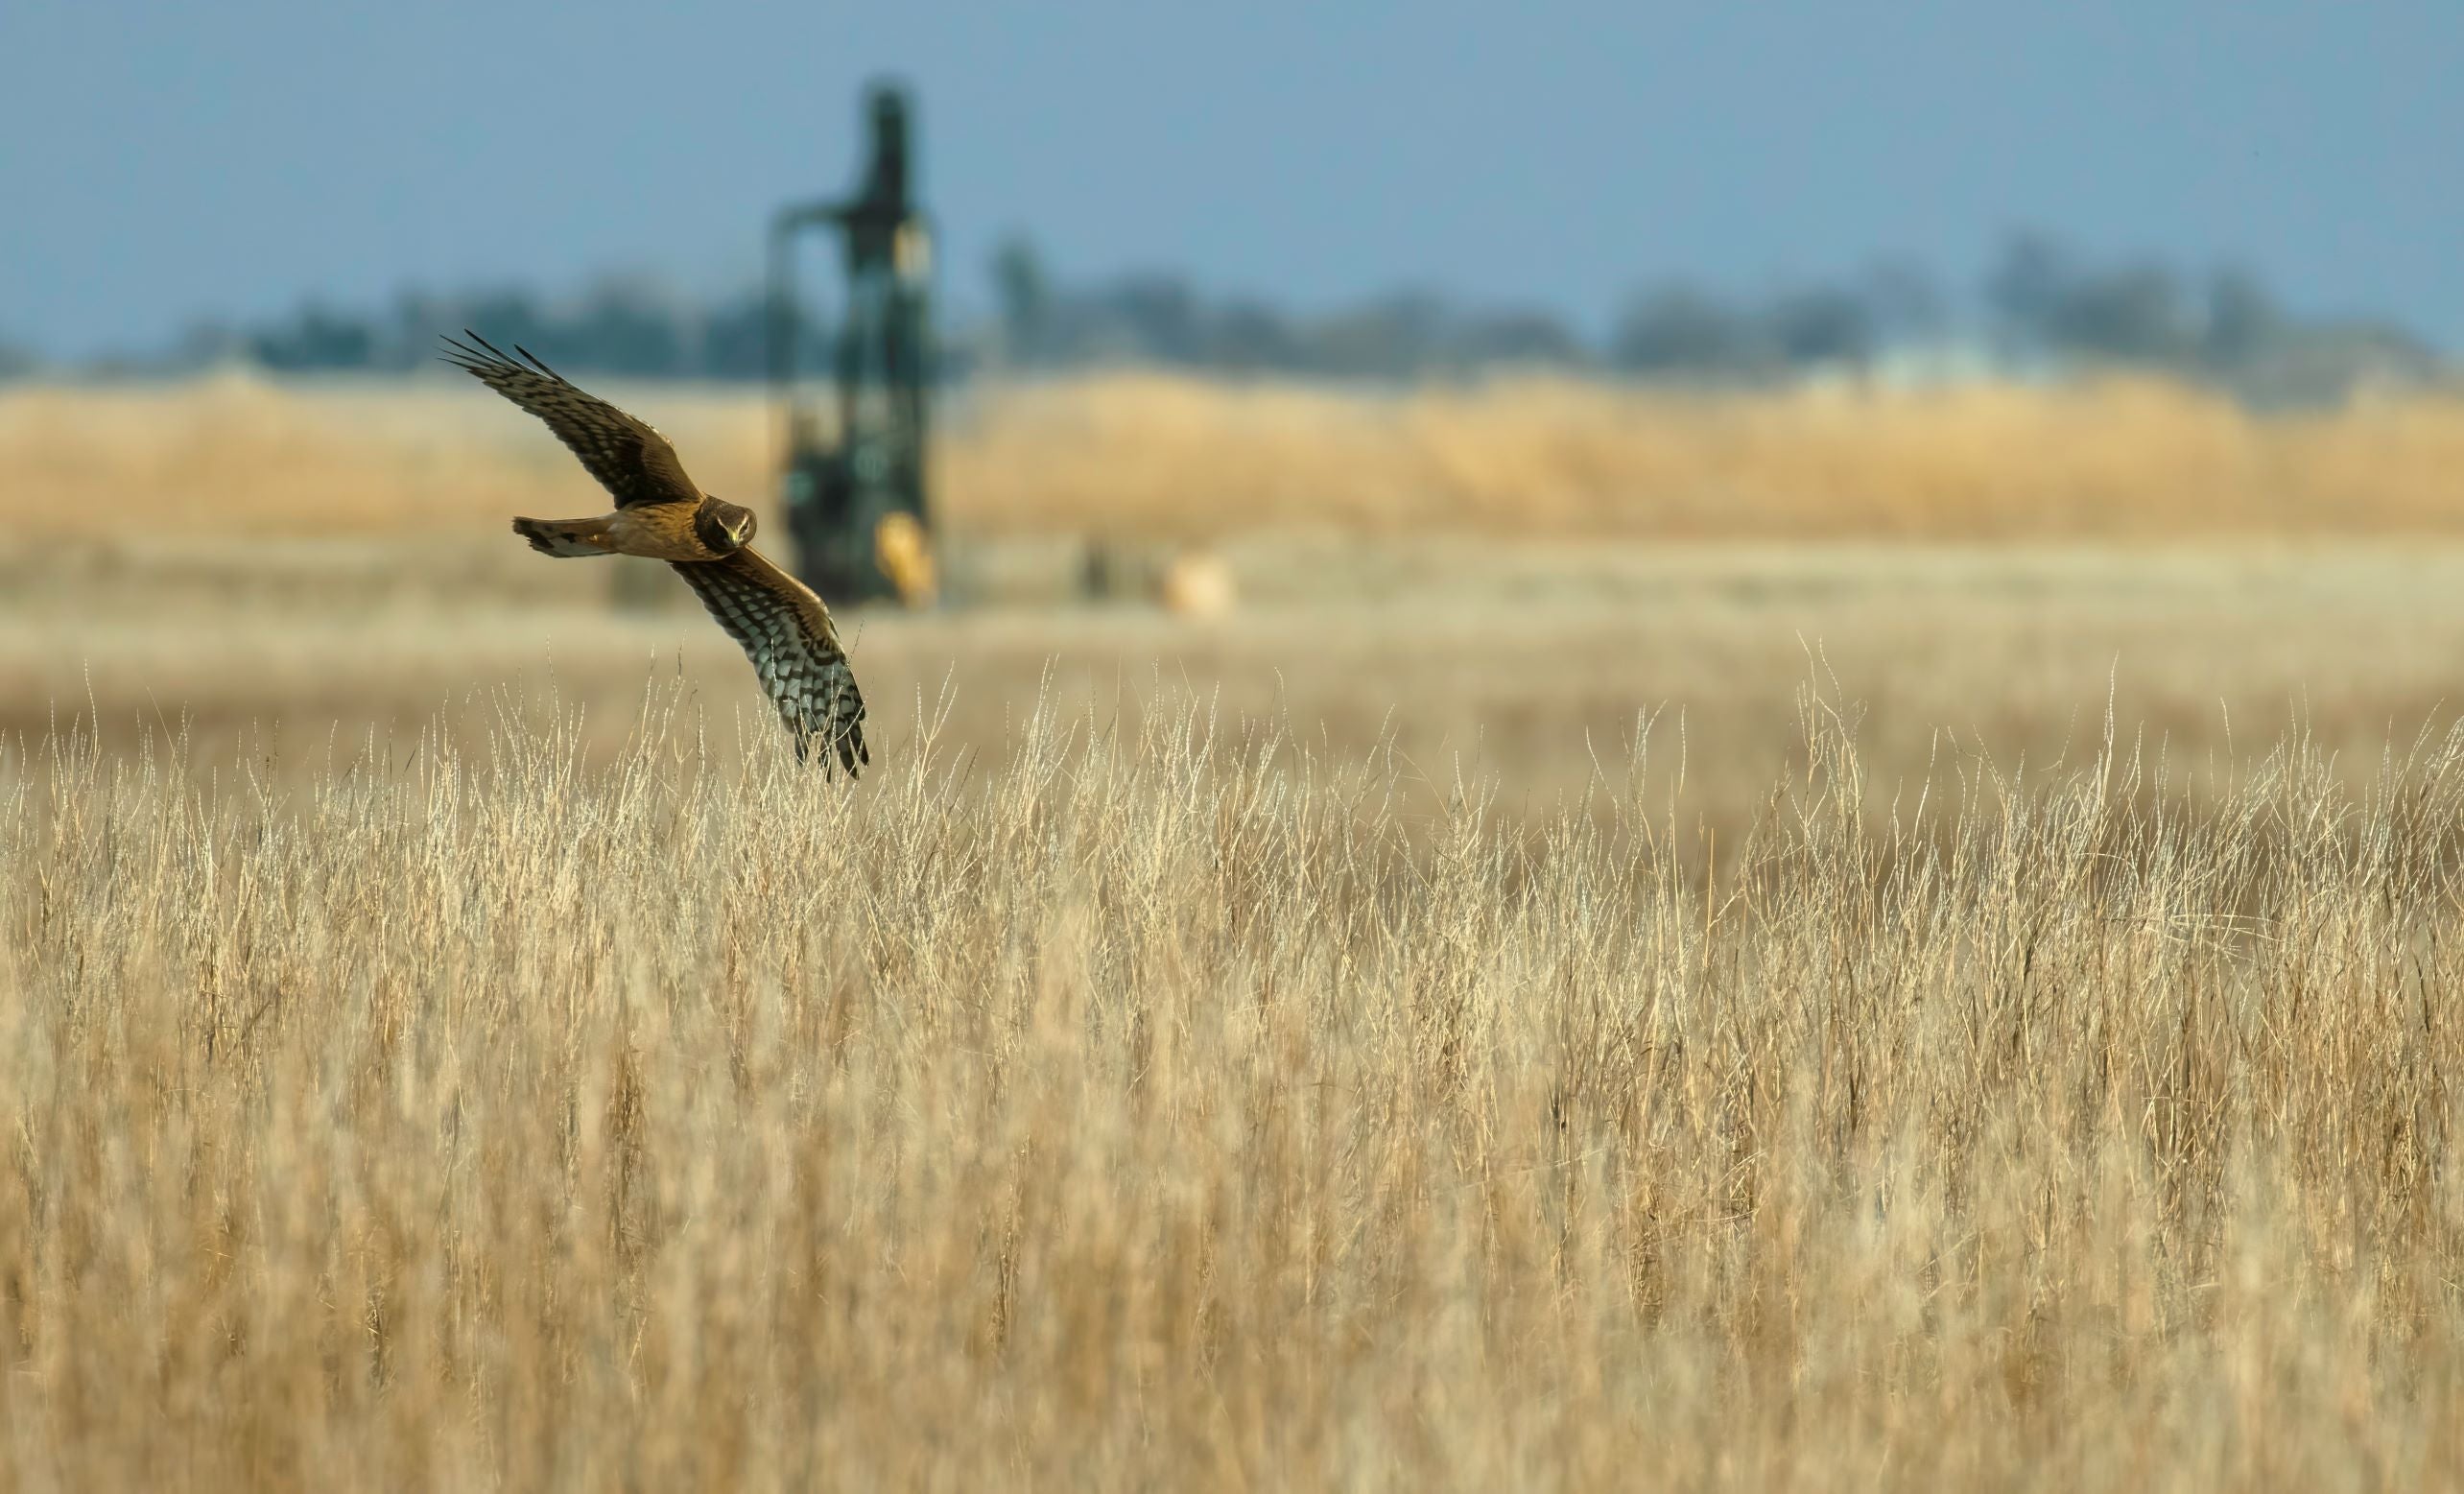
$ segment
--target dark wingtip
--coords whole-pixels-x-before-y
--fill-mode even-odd
[[[449,351],[438,354],[439,360],[478,376],[483,376],[488,368],[505,362],[502,355],[475,333],[465,327],[463,335],[479,345],[474,346],[456,339],[449,334],[439,334],[439,340]]]
[[[852,781],[862,778],[862,767],[870,763],[869,752],[861,731],[857,728],[832,735],[824,729],[792,732],[792,740],[798,763],[813,762],[815,747],[823,748],[819,760],[826,777],[833,757]]]
[[[566,382],[563,378],[535,355],[521,344],[515,344],[515,352],[539,372],[561,383]]]
[[[463,335],[477,347],[463,349],[473,357],[509,367],[518,368],[504,352],[473,330],[465,327]]]

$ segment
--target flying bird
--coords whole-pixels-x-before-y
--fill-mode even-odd
[[[510,527],[537,552],[554,557],[628,555],[665,560],[690,585],[718,623],[744,650],[803,759],[817,745],[855,776],[869,758],[862,728],[866,709],[825,605],[813,591],[749,546],[757,526],[752,511],[704,493],[689,479],[671,443],[651,426],[571,384],[517,344],[513,359],[467,330],[468,343],[446,337],[446,359],[543,421],[617,501],[613,513],[573,521],[514,518]]]

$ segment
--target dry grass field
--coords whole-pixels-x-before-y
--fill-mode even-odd
[[[2435,1488],[2464,1479],[2464,1173],[2455,1156],[2464,742],[2435,741],[2357,797],[2291,745],[2195,810],[2151,762],[2117,752],[2033,786],[1957,771],[1888,802],[1820,702],[1796,762],[1750,833],[1708,855],[1676,807],[1603,784],[1598,813],[1509,833],[1472,785],[1410,827],[1396,771],[1159,710],[1140,733],[1042,718],[988,774],[918,743],[857,793],[763,763],[723,770],[652,718],[652,749],[594,771],[552,720],[517,718],[482,759],[438,744],[350,758],[295,795],[163,752],[12,757],[0,812],[9,1153],[0,1171],[0,1415],[13,1487],[1382,1487],[1684,1486]]]
[[[452,386],[0,391],[0,1488],[1539,1487],[2446,1487],[2464,1477],[2464,1162],[2451,1156],[2464,1055],[2464,404],[2427,398],[2266,420],[2161,387],[1710,400],[1535,384],[1394,397],[1120,380],[970,395],[944,427],[955,609],[846,614],[878,750],[859,787],[794,772],[737,655],[682,595],[522,552],[504,516],[585,511],[587,482],[535,425]],[[1208,619],[1064,597],[1088,537],[1221,556],[1243,601]],[[706,486],[764,494],[762,411],[740,395],[614,391],[675,436]]]
[[[946,411],[935,459],[945,519],[970,535],[1103,534],[1172,539],[1291,530],[1388,536],[1439,530],[1517,538],[2053,540],[2087,541],[2464,533],[2453,480],[2464,467],[2464,394],[2389,394],[2328,412],[2258,417],[2225,400],[2167,384],[2117,381],[2069,389],[1812,390],[1797,394],[1688,395],[1537,379],[1397,395],[1125,375],[964,394]],[[441,370],[434,379],[281,390],[239,376],[154,390],[0,389],[0,506],[19,537],[126,537],[131,534],[458,535],[500,528],[507,512],[552,513],[589,495],[567,455],[516,410]],[[775,429],[758,391],[599,385],[674,438],[705,489],[749,503],[769,498]]]

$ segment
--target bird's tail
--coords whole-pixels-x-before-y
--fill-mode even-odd
[[[605,518],[557,521],[516,517],[510,527],[537,552],[554,557],[572,557],[616,554]]]

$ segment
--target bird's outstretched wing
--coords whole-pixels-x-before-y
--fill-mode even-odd
[[[675,502],[699,502],[703,496],[685,472],[672,445],[654,428],[574,386],[517,344],[518,363],[477,335],[466,331],[470,344],[445,337],[450,352],[442,356],[546,423],[593,476],[615,496],[618,508]]]
[[[862,729],[866,708],[825,605],[810,589],[747,546],[715,561],[672,562],[724,630],[743,648],[803,759],[817,742],[854,777],[870,759]]]

